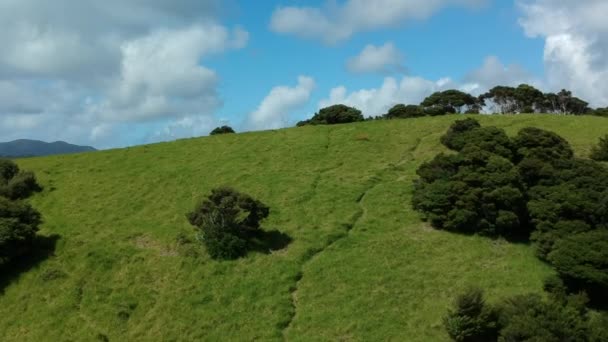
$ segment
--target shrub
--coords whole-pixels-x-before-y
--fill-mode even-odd
[[[17,165],[13,161],[0,159],[0,196],[15,200],[28,198],[30,196],[34,193],[42,190],[41,186],[38,184],[34,174],[28,171],[20,171]]]
[[[481,126],[477,120],[469,118],[462,120],[456,120],[450,127],[446,133],[440,139],[441,143],[452,150],[459,151],[463,149],[467,142],[465,138],[465,134],[477,128],[480,128]]]
[[[422,178],[416,185],[413,197],[413,207],[422,212],[435,228],[466,233],[476,233],[492,236],[507,236],[514,237],[527,234],[527,216],[525,198],[519,176],[514,166],[509,160],[480,149],[469,144],[458,156],[440,155],[430,162],[422,165],[418,173]]]
[[[501,328],[499,334],[499,341],[588,341],[590,334],[587,314],[584,304],[584,297],[572,296],[566,301],[554,300],[544,301],[538,294],[528,294],[509,298],[500,305],[500,315],[499,324]]]
[[[217,127],[210,132],[210,135],[214,135],[225,134],[235,133],[235,131],[229,126],[223,125],[225,126]]]
[[[363,121],[365,120],[360,110],[341,104],[337,104],[322,109],[311,118],[308,120],[298,122],[297,126],[312,125],[326,125],[347,123]]]
[[[548,259],[568,285],[575,290],[584,290],[599,304],[604,304],[608,296],[608,229],[597,229],[594,230],[568,236],[556,241],[553,249],[548,255]]]
[[[457,297],[455,301],[452,309],[448,310],[448,314],[444,317],[443,322],[446,329],[452,340],[462,342],[473,342],[477,341],[482,342],[496,340],[498,315],[497,311],[485,303],[482,289],[472,288]]]
[[[528,127],[520,130],[518,134],[514,139],[514,146],[516,153],[516,157],[518,162],[525,158],[535,158],[540,160],[549,162],[567,159],[572,159],[574,154],[572,149],[567,141],[558,135],[552,132],[533,127]]]
[[[0,266],[1,266],[18,257],[30,251],[33,245],[36,233],[41,222],[41,215],[33,208],[28,204],[0,197]]]
[[[234,259],[244,255],[247,251],[251,240],[260,229],[260,221],[269,216],[269,208],[264,204],[248,195],[236,191],[227,187],[222,187],[212,190],[211,194],[197,206],[193,212],[187,214],[188,221],[199,230],[202,241],[211,257],[215,259]]]
[[[386,115],[385,115],[387,119],[406,118],[412,118],[424,116],[425,114],[423,110],[420,106],[416,105],[410,105],[398,104],[389,109]]]
[[[601,161],[608,161],[608,135],[603,136],[605,137],[600,138],[598,145],[593,148],[590,156],[592,160]]]

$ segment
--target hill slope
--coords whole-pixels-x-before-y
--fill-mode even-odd
[[[78,340],[165,340],[169,341],[214,340],[382,340],[439,341],[447,339],[440,321],[454,295],[472,283],[487,289],[490,300],[510,294],[541,290],[542,280],[553,271],[535,258],[531,247],[472,236],[463,236],[430,229],[409,206],[416,166],[443,150],[438,138],[457,116],[447,116],[329,126],[322,126],[210,137],[87,154],[27,159],[18,161],[21,167],[35,171],[46,190],[32,201],[45,217],[43,235],[59,236],[53,256],[6,282],[0,283],[0,341]],[[214,186],[226,184],[248,193],[268,204],[273,210],[263,229],[282,231],[294,240],[286,248],[268,253],[254,252],[239,261],[214,262],[192,245],[176,243],[178,232],[194,235],[183,215]],[[478,116],[482,124],[502,126],[512,135],[521,127],[536,126],[556,131],[570,141],[579,156],[585,156],[600,135],[607,133],[608,121],[602,117],[523,116]]]
[[[0,156],[5,157],[20,157],[43,156],[74,153],[95,151],[95,148],[88,146],[82,146],[70,144],[62,141],[58,141],[50,143],[36,140],[21,139],[12,141],[0,143]]]

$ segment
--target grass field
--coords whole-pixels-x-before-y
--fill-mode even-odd
[[[530,246],[433,230],[409,207],[416,166],[443,150],[438,138],[458,116],[446,116],[329,126],[308,127],[180,140],[174,142],[84,154],[19,160],[20,167],[35,171],[45,190],[31,201],[46,219],[41,234],[56,239],[53,255],[0,283],[0,341],[185,341],[202,340],[229,341],[277,340],[302,341],[446,341],[441,320],[454,295],[472,283],[486,289],[490,300],[510,294],[541,291],[542,280],[553,271],[536,259]],[[271,207],[271,215],[262,227],[287,234],[293,241],[282,250],[251,252],[246,259],[222,262],[213,261],[195,244],[178,244],[176,237],[182,232],[194,239],[194,233],[184,216],[202,196],[217,185],[230,185],[259,199]],[[568,139],[579,156],[585,157],[599,136],[608,133],[608,118],[518,115],[514,116],[478,116],[482,124],[503,127],[512,135],[521,127],[534,126],[552,130]]]

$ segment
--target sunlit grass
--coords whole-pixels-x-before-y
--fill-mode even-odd
[[[345,125],[310,127],[182,140],[174,142],[85,154],[19,160],[20,167],[35,171],[46,190],[32,201],[45,217],[42,235],[59,234],[55,255],[11,282],[0,296],[0,341],[88,341],[106,337],[111,341],[274,340],[390,340],[423,341],[446,340],[440,321],[454,294],[473,283],[486,289],[491,299],[509,294],[541,290],[542,281],[552,270],[535,258],[531,247],[478,237],[457,235],[430,229],[409,206],[416,166],[443,150],[437,139],[457,116],[381,121]],[[224,262],[211,261],[199,247],[177,245],[176,236],[183,231],[194,239],[184,214],[214,186],[230,185],[259,199],[271,207],[271,214],[263,227],[287,233],[294,241],[285,249],[266,254],[255,252],[242,260]],[[510,135],[529,125],[556,131],[570,141],[579,156],[586,156],[595,142],[608,131],[607,118],[521,115],[517,116],[477,116],[484,125],[504,126]],[[45,277],[51,270],[61,277]]]

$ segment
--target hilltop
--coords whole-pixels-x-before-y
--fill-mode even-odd
[[[90,146],[82,146],[70,144],[63,141],[59,141],[48,143],[43,141],[24,139],[20,139],[12,141],[0,143],[0,157],[24,157],[43,156],[74,153],[95,151],[96,149]]]
[[[542,280],[554,271],[535,257],[532,246],[432,230],[409,205],[417,166],[444,150],[438,139],[459,115],[397,120],[382,120],[334,126],[315,126],[201,138],[83,154],[56,156],[18,160],[20,168],[34,170],[45,190],[31,201],[46,219],[41,233],[53,241],[52,256],[38,263],[25,264],[21,273],[0,284],[0,339],[4,341],[71,340],[295,340],[382,340],[439,341],[448,339],[440,321],[454,296],[472,283],[484,288],[491,299],[519,293],[542,291]],[[254,196],[270,206],[272,212],[262,228],[287,234],[293,240],[286,247],[268,252],[258,251],[236,261],[212,261],[194,242],[194,232],[184,216],[198,200],[218,185],[229,185]],[[477,116],[482,125],[495,125],[514,135],[522,127],[533,126],[554,131],[568,140],[578,156],[585,157],[608,126],[608,118],[547,115]]]

